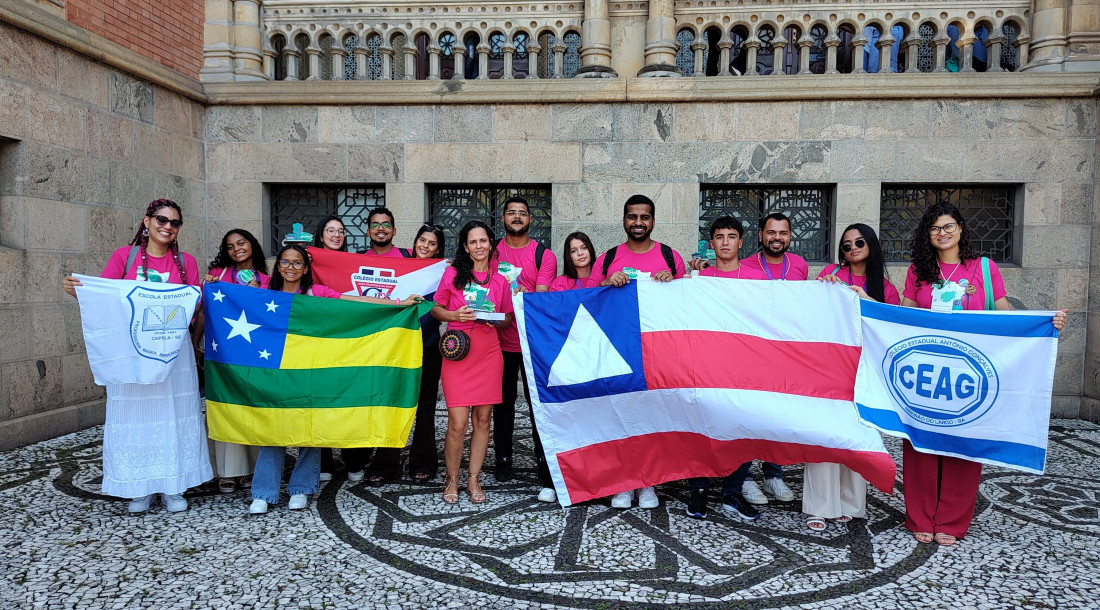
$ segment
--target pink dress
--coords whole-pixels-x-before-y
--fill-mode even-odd
[[[501,380],[503,376],[503,359],[497,327],[483,322],[448,322],[448,330],[462,330],[470,336],[470,350],[467,356],[461,360],[455,361],[443,359],[441,375],[447,408],[498,404],[502,401]],[[494,270],[487,273],[475,273],[475,278],[480,282],[488,280],[489,300],[494,304],[496,312],[511,313],[513,309],[509,282]],[[467,304],[463,291],[455,288],[454,283],[456,272],[453,266],[449,266],[444,273],[435,295],[435,303],[450,311],[456,310]]]

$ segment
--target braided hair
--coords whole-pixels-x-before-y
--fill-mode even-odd
[[[952,204],[941,199],[926,210],[915,230],[911,244],[911,260],[914,270],[918,287],[923,283],[933,284],[940,281],[939,253],[932,245],[930,230],[940,216],[951,216],[959,226],[960,235],[959,244],[959,257],[962,262],[977,259],[978,255],[972,247],[969,228],[958,208]]]
[[[142,221],[129,245],[134,246],[140,246],[142,267],[147,282],[149,277],[149,270],[147,248],[149,232]],[[157,199],[148,204],[144,217],[149,218],[155,217],[160,210],[166,207],[176,210],[182,220],[182,210],[176,202],[168,199]],[[172,254],[178,270],[181,282],[186,282],[186,276],[183,261],[179,251],[178,240],[174,239],[168,246],[169,250]]]

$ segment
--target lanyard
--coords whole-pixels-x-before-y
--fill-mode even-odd
[[[581,279],[579,277],[575,280],[576,282],[576,287],[577,289],[581,289],[582,287]]]
[[[761,251],[759,255],[761,266],[767,276],[768,280],[772,280],[776,279],[772,275],[768,264]],[[785,280],[789,267],[787,254],[784,253],[780,280]]]

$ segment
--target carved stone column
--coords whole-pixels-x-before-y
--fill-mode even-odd
[[[382,65],[381,69],[380,80],[393,80],[393,62],[395,54],[395,51],[389,42],[385,42],[379,47],[378,51],[382,56]]]
[[[309,75],[305,80],[311,81],[321,79],[320,70],[323,51],[317,46],[315,42],[311,41],[310,45],[306,49],[306,53],[308,57],[309,67]]]
[[[956,43],[960,51],[960,72],[975,72],[973,65],[973,46],[978,39],[972,35],[965,38],[960,38]]]
[[[999,72],[1003,71],[1001,64],[1001,57],[1004,40],[1004,34],[999,30],[995,30],[987,36],[986,41],[988,72]]]
[[[808,31],[797,41],[799,52],[799,68],[796,74],[810,74],[810,69],[809,65],[811,48],[814,42]]]
[[[730,65],[731,61],[730,56],[733,43],[727,36],[723,36],[718,45],[720,55],[719,60],[719,69],[718,76],[732,76],[732,72],[730,70]]]
[[[433,42],[428,46],[429,58],[429,71],[428,80],[439,80],[441,77],[441,60],[442,48]]]
[[[584,5],[585,10],[582,28],[582,46],[580,50],[581,67],[577,71],[575,76],[579,78],[617,78],[617,73],[611,66],[611,25],[609,17],[610,4],[609,0],[585,0]]]
[[[674,0],[650,0],[648,4],[648,20],[646,24],[646,43],[644,48],[645,66],[639,71],[638,76],[643,77],[672,77],[681,75],[675,64],[677,44],[675,34]]]
[[[344,73],[345,60],[348,54],[346,49],[335,40],[332,49],[331,68],[332,80],[345,80],[345,71]]]
[[[414,45],[411,36],[406,38],[406,42],[403,48],[404,70],[404,80],[416,80],[416,61],[419,55],[419,49]]]
[[[896,40],[889,29],[879,39],[877,43],[879,59],[878,64],[879,64],[878,73],[880,74],[892,72],[891,66],[892,52],[892,47]]]
[[[353,49],[356,60],[356,80],[369,80],[368,69],[368,65],[369,49],[366,45],[366,36],[362,34],[358,36],[356,47]]]
[[[946,52],[950,39],[945,32],[941,30],[933,39],[933,43],[935,46],[935,60],[933,72],[938,73],[942,73],[947,72],[946,63]]]
[[[690,45],[694,55],[694,68],[692,76],[697,77],[702,77],[706,75],[705,70],[703,51],[707,48],[707,43],[701,39],[697,39]]]
[[[514,79],[513,66],[514,55],[516,48],[512,43],[505,43],[501,48],[504,58],[504,65],[502,79]]]
[[[263,38],[263,53],[264,57],[263,64],[263,69],[268,80],[274,81],[276,77],[276,66],[278,59],[278,54],[271,45],[269,37],[265,35]]]
[[[476,47],[478,54],[479,73],[477,79],[481,80],[489,78],[488,69],[488,60],[491,49],[487,43],[483,42]]]
[[[551,49],[554,55],[554,73],[550,78],[564,78],[564,55],[567,49],[566,46],[559,41]]]
[[[1100,0],[1070,0],[1069,23],[1069,30],[1067,36],[1068,54],[1066,58],[1065,71],[1100,71]]]
[[[769,43],[772,49],[773,59],[772,75],[785,75],[785,67],[786,59],[785,50],[787,46],[787,41],[781,32]]]
[[[539,54],[542,50],[540,45],[532,39],[526,48],[529,60],[528,74],[526,78],[531,79],[539,79],[538,70],[538,63]]]
[[[763,42],[754,34],[744,42],[747,50],[746,67],[745,76],[760,75],[756,68],[758,49]]]
[[[200,71],[200,78],[207,82],[222,82],[234,80],[233,43],[233,17],[232,0],[206,0],[205,7],[204,38],[203,52],[204,64]]]
[[[864,31],[864,27],[860,27],[854,36],[851,43],[853,63],[852,70],[852,74],[862,74],[866,73],[864,66],[864,47],[869,41]]]
[[[466,47],[459,41],[458,41],[453,45],[454,61],[454,80],[465,80]]]
[[[286,64],[287,72],[285,80],[290,81],[299,80],[300,71],[299,69],[301,58],[301,54],[292,43],[288,43],[284,50],[286,57]]]
[[[266,74],[263,70],[263,36],[260,25],[260,13],[259,0],[233,0],[233,43],[232,47],[234,62],[234,68],[235,80],[242,81],[267,80]]]
[[[919,54],[919,49],[921,42],[921,38],[916,32],[912,32],[903,42],[906,48],[906,59],[905,72],[911,74],[919,72],[918,64]]]
[[[837,63],[837,50],[841,42],[840,38],[834,33],[830,33],[824,42],[826,47],[826,74],[838,74]]]
[[[1061,71],[1067,52],[1067,12],[1069,8],[1070,0],[1034,0],[1030,31],[1031,39],[1031,60],[1021,70],[1048,71]]]

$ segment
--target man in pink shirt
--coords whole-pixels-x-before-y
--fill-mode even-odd
[[[764,217],[760,222],[760,230],[758,236],[761,248],[757,253],[741,261],[742,265],[762,271],[769,280],[807,280],[809,274],[808,265],[802,257],[788,252],[791,242],[791,228],[789,219],[783,213],[775,212]]]
[[[521,196],[512,196],[504,204],[502,218],[505,234],[497,245],[498,263],[508,263],[521,270],[515,286],[515,292],[546,292],[557,275],[557,260],[553,252],[529,236],[531,217],[528,202]],[[493,429],[496,465],[495,478],[501,482],[513,479],[513,438],[517,392],[517,375],[522,382],[524,395],[530,405],[530,394],[523,364],[518,330],[514,324],[500,330],[500,339],[504,362],[502,384],[502,403],[495,405],[493,412]],[[556,494],[532,414],[531,419],[534,447],[540,485],[539,501],[556,502]]]
[[[714,220],[710,228],[710,248],[715,251],[715,266],[710,266],[708,262],[698,258],[693,258],[690,263],[691,267],[697,271],[701,277],[716,277],[732,279],[743,279],[766,280],[767,276],[761,270],[743,265],[738,259],[739,251],[743,242],[743,236],[744,228],[743,223],[729,216],[723,216]]]
[[[363,254],[390,257],[414,258],[411,249],[400,248],[393,245],[393,239],[396,235],[396,226],[392,212],[383,206],[371,210],[368,217],[368,234],[370,238],[370,247],[358,253]]]

